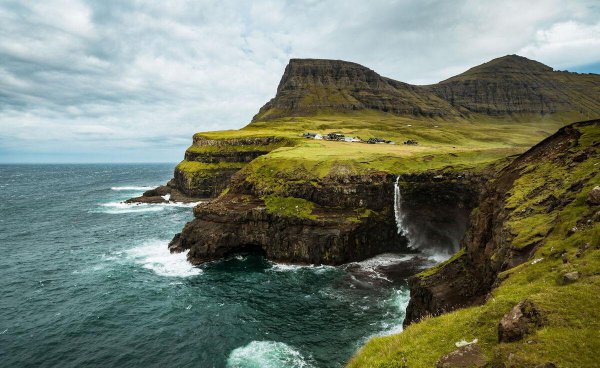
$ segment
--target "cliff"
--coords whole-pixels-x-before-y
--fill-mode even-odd
[[[482,191],[479,206],[473,213],[460,251],[449,260],[410,279],[411,297],[405,321],[406,330],[399,335],[374,339],[365,346],[350,363],[351,367],[407,366],[422,367],[442,366],[460,355],[479,362],[477,366],[504,367],[539,367],[543,366],[590,367],[596,364],[595,350],[600,346],[597,330],[600,326],[600,314],[590,298],[600,292],[600,169],[597,162],[600,157],[600,119],[568,125],[521,155],[497,173]],[[478,340],[470,350],[455,347],[453,342]],[[418,346],[428,346],[425,351]]]

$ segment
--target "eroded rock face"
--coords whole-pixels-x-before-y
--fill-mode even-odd
[[[339,173],[321,178],[318,184],[311,180],[287,180],[284,197],[301,198],[315,205],[310,217],[299,218],[270,212],[262,198],[271,194],[268,187],[247,178],[246,173],[241,171],[232,178],[227,194],[211,202],[199,205],[194,209],[195,219],[186,225],[181,234],[172,241],[170,248],[174,251],[189,249],[188,258],[196,264],[245,252],[262,252],[271,260],[295,263],[338,264],[361,260],[385,252],[398,252],[415,251],[407,248],[407,238],[399,234],[394,211],[394,188],[395,176],[379,172],[364,174]],[[428,188],[433,190],[427,196],[407,203],[415,213],[421,211],[418,221],[435,224],[436,229],[429,229],[433,240],[435,231],[439,231],[438,239],[448,235],[444,230],[445,215],[452,217],[453,209],[459,207],[468,214],[475,202],[474,198],[480,177],[436,172],[412,177],[407,199]]]
[[[211,202],[197,206],[194,210],[195,217],[171,243],[170,250],[175,251],[189,249],[188,257],[191,262],[197,264],[245,252],[260,252],[275,261],[305,264],[339,264],[364,259],[383,252],[405,250],[406,240],[398,234],[391,204],[393,193],[393,178],[386,174],[376,174],[371,179],[363,178],[348,179],[331,186],[318,186],[322,202],[324,198],[342,198],[346,192],[352,192],[356,201],[362,200],[362,206],[371,209],[370,216],[356,218],[355,208],[345,206],[342,200],[335,201],[336,206],[324,206],[316,203],[311,218],[296,218],[269,212],[263,200],[254,191],[252,186],[245,182],[242,172],[234,178],[227,194]],[[296,194],[303,193],[310,197],[313,192],[297,189]],[[371,187],[365,189],[365,183],[370,179]],[[307,182],[307,187],[315,187]]]
[[[520,302],[515,306],[500,320],[498,327],[498,338],[499,342],[510,342],[520,340],[527,334],[531,333],[534,329],[542,326],[543,322],[543,313],[534,303],[528,300],[525,300]]]

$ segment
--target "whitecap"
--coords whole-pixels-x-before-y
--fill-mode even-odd
[[[112,214],[134,213],[149,212],[155,212],[162,211],[168,208],[191,208],[201,203],[202,202],[195,202],[187,203],[179,202],[157,203],[135,203],[113,202],[99,204],[103,207],[109,208],[101,212]]]
[[[99,204],[103,207],[106,207],[107,209],[102,211],[103,213],[112,214],[137,213],[148,212],[156,212],[164,210],[164,207],[155,206],[151,206],[147,204],[131,204],[123,202],[111,202],[107,203]]]
[[[410,299],[410,290],[406,288],[394,289],[391,296],[387,299],[384,302],[389,309],[389,311],[386,315],[387,318],[381,323],[382,330],[370,337],[379,336],[384,336],[399,333],[403,331],[403,324],[405,316],[405,312]]]
[[[166,241],[153,240],[146,242],[139,246],[125,251],[126,255],[137,263],[142,265],[146,269],[148,269],[161,276],[176,277],[185,277],[194,276],[203,273],[201,269],[194,266],[187,261],[187,252],[175,253],[172,254],[168,249]]]
[[[335,266],[325,265],[316,265],[312,264],[306,265],[288,264],[271,262],[271,267],[269,270],[277,272],[294,272],[302,270],[310,270],[314,271],[318,273],[324,272],[328,270],[332,270],[337,268]]]
[[[234,349],[230,354],[227,360],[227,368],[279,368],[283,367],[290,368],[306,368],[314,366],[303,357],[301,353],[285,343],[272,341],[251,341],[248,345]]]
[[[155,188],[157,187],[143,186],[120,186],[118,187],[111,187],[111,190],[116,191],[145,191],[150,190]]]

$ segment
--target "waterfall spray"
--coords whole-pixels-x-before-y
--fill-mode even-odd
[[[400,177],[398,176],[396,179],[394,186],[394,208],[395,220],[397,227],[398,234],[406,237],[408,242],[408,247],[412,249],[412,243],[409,229],[405,222],[405,215],[401,209],[402,201],[401,193],[399,185],[399,181]]]

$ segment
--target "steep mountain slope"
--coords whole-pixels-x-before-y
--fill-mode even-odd
[[[426,88],[459,110],[494,115],[518,113],[550,114],[560,112],[574,111],[593,116],[600,114],[600,76],[593,74],[581,74],[557,71],[539,62],[515,55],[510,55],[495,59],[470,69],[463,73]]]
[[[358,64],[339,60],[299,59],[291,59],[285,70],[277,90],[277,95],[259,110],[253,121],[270,120],[281,117],[314,115],[318,113],[367,109],[372,109],[399,115],[412,115],[443,116],[456,115],[456,111],[446,102],[425,89],[382,77],[372,70]]]

